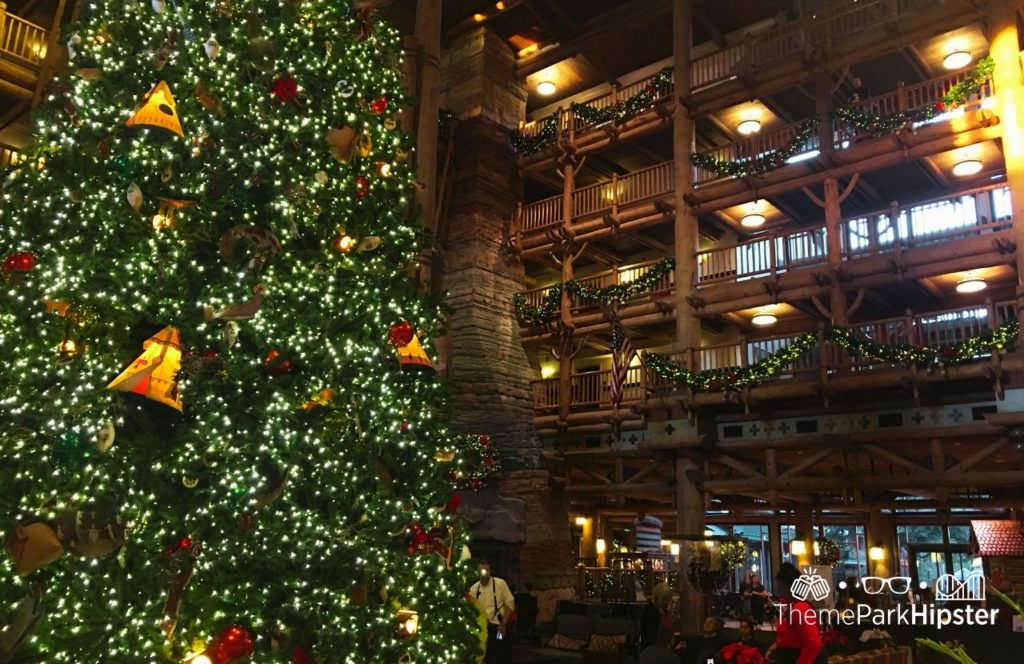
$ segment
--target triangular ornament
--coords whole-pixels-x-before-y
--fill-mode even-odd
[[[176,105],[169,87],[165,81],[161,81],[148,93],[131,118],[126,122],[126,126],[155,126],[172,132],[181,137],[185,136],[176,109]]]
[[[398,353],[401,365],[404,370],[426,371],[434,371],[434,366],[422,346],[417,336],[414,334],[412,340],[407,344],[398,348]]]
[[[182,401],[178,390],[177,377],[181,367],[182,353],[178,328],[166,327],[157,334],[147,340],[143,345],[144,351],[136,360],[108,385],[106,389],[111,389],[135,393],[171,407],[182,413]]]

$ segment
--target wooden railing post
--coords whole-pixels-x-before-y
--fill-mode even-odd
[[[915,324],[915,317],[913,311],[909,308],[905,310],[904,317],[904,326],[906,331],[907,341],[908,345],[918,345],[918,338],[919,336],[917,328]]]
[[[611,199],[610,203],[611,209],[611,214],[613,218],[617,219],[618,215],[619,193],[619,184],[618,173],[613,173],[611,181]]]
[[[769,252],[770,272],[771,276],[776,277],[778,260],[776,246],[778,238],[774,235],[772,235],[767,240],[769,244]]]
[[[0,0],[0,43],[2,43],[5,28],[7,9],[7,4],[2,0]]]
[[[897,110],[901,112],[906,111],[908,106],[907,94],[905,84],[903,81],[898,81],[896,93],[897,101]]]

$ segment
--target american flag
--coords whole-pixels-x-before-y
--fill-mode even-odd
[[[623,390],[626,380],[630,363],[635,353],[633,346],[627,337],[624,328],[619,320],[615,320],[612,329],[612,358],[611,381],[611,402],[614,409],[618,410],[623,398]]]

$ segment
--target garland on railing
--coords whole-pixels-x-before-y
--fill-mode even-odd
[[[1013,319],[995,329],[970,338],[959,344],[953,345],[920,347],[904,344],[888,344],[876,342],[857,330],[843,327],[830,327],[824,331],[824,340],[842,348],[853,356],[904,366],[917,366],[929,369],[966,362],[983,354],[1011,347],[1016,342],[1019,332],[1019,322]],[[692,371],[661,355],[645,352],[643,358],[645,366],[657,376],[698,391],[711,392],[734,389],[756,384],[781,373],[785,367],[794,363],[818,344],[817,332],[808,332],[797,337],[786,347],[749,366],[701,371]]]
[[[584,104],[571,103],[569,111],[573,116],[587,124],[599,124],[611,121],[619,125],[649,109],[672,82],[673,67],[666,67],[657,73],[642,90],[625,100],[608,107],[599,108]],[[534,136],[526,136],[518,129],[513,129],[510,133],[510,140],[515,153],[521,155],[530,155],[541,151],[553,143],[557,135],[558,117],[554,114],[545,119]]]
[[[977,65],[965,78],[950,89],[939,101],[904,111],[885,115],[873,113],[857,106],[850,106],[834,109],[833,116],[837,125],[878,136],[897,132],[908,124],[927,121],[942,113],[964,104],[979,91],[994,71],[994,61],[990,57],[979,61]]]
[[[990,58],[985,58],[960,82],[951,88],[939,101],[904,111],[884,115],[873,113],[855,105],[833,109],[832,116],[836,127],[871,133],[875,137],[897,132],[908,124],[929,120],[942,113],[965,103],[976,94],[991,76],[994,69],[994,61]],[[814,135],[819,125],[818,118],[811,118],[800,125],[793,139],[782,147],[771,150],[755,157],[735,160],[720,160],[715,158],[712,152],[691,153],[691,162],[694,166],[723,175],[741,177],[752,175],[762,175],[784,165],[788,159],[802,151]]]
[[[697,152],[690,155],[691,163],[696,167],[725,175],[740,177],[751,175],[760,175],[779,168],[785,164],[787,160],[802,151],[814,135],[819,125],[819,118],[812,118],[802,122],[792,140],[781,147],[769,150],[764,153],[752,158],[736,160],[721,160],[714,157],[713,152]]]
[[[647,110],[668,90],[673,80],[673,67],[666,67],[657,73],[642,90],[625,100],[608,107],[599,108],[585,104],[578,104],[574,103],[569,107],[575,117],[587,124],[599,124],[611,121],[617,124],[621,124]]]
[[[675,268],[675,259],[664,259],[650,268],[647,272],[628,283],[611,285],[604,287],[592,286],[575,279],[565,283],[552,286],[546,293],[540,306],[533,306],[528,303],[525,293],[518,293],[514,296],[513,305],[519,319],[532,325],[542,325],[554,319],[559,309],[563,288],[573,297],[583,302],[597,302],[610,303],[616,300],[623,301],[634,297],[653,288]]]

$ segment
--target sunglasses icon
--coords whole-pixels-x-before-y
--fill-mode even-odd
[[[861,581],[861,587],[868,595],[879,595],[887,589],[891,592],[898,595],[906,594],[910,591],[912,579],[909,577],[898,576],[900,577],[864,577]]]

